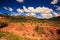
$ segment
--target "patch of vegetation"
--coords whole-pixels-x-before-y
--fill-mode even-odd
[[[17,36],[6,32],[0,32],[0,40],[2,38],[6,38],[8,40],[8,39],[11,40],[22,40],[22,37]]]
[[[0,14],[1,17],[5,17],[6,19],[7,20],[11,22],[44,22],[44,20],[38,19],[34,17],[22,16],[12,16]],[[26,19],[26,17],[27,17],[27,18]]]
[[[6,40],[36,40],[38,39],[27,38],[28,37],[23,37],[16,35],[6,32],[0,32],[0,39],[3,39],[1,38],[5,39],[6,37]]]
[[[8,23],[4,22],[0,22],[0,28],[3,28],[8,26]]]
[[[39,19],[34,17],[28,17],[28,16],[10,16],[6,14],[6,15],[2,15],[1,13],[0,16],[2,16],[6,18],[5,20],[7,20],[9,23],[14,22],[15,23],[19,22],[20,24],[22,22],[26,23],[26,22],[28,22],[32,24],[32,23],[42,23],[43,24],[43,23],[47,23],[47,25],[51,25],[51,26],[53,25],[53,26],[56,26],[60,28],[59,25],[60,25],[60,17],[52,18],[51,19]],[[33,22],[31,23],[31,22]],[[1,20],[0,20],[1,21]]]
[[[43,27],[36,26],[35,31],[40,34],[45,34]]]

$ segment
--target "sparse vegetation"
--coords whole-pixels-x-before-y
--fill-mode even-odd
[[[0,32],[0,40],[2,39],[3,40],[36,40],[38,39],[27,38],[28,37],[23,37],[16,35],[15,35],[11,33],[5,32]]]
[[[52,39],[53,39],[53,36],[50,35],[48,35],[48,33],[50,33],[53,34],[53,32],[51,30],[47,30],[47,33],[43,32],[46,31],[46,30],[44,30],[44,27],[48,26],[47,27],[57,27],[60,28],[60,17],[57,17],[57,18],[51,18],[51,19],[38,19],[33,17],[27,17],[27,16],[25,17],[25,16],[9,16],[9,15],[2,15],[2,14],[0,14],[0,17],[4,17],[5,19],[0,19],[0,28],[3,28],[9,26],[8,28],[10,28],[10,25],[9,25],[11,22],[12,26],[10,30],[13,29],[13,31],[17,31],[14,33],[19,32],[20,33],[20,31],[23,33],[25,33],[27,35],[31,33],[32,36],[34,37],[42,34],[44,34],[44,35],[47,34],[47,38],[48,38],[48,36],[51,36]],[[3,32],[0,32],[0,39],[3,37],[4,38],[6,36],[8,39],[13,39],[13,40],[34,40],[35,39],[27,38],[25,37],[24,38],[17,35],[17,36],[14,35],[9,33],[3,33]],[[35,33],[39,33],[35,35],[35,34],[33,34],[33,32]],[[60,30],[58,30],[59,32],[56,32],[60,34],[59,32],[60,32]],[[9,30],[6,30],[6,32],[8,31],[9,32]],[[28,32],[26,32],[26,33],[25,32],[27,30]],[[35,40],[37,40],[36,38]],[[43,40],[42,38],[41,40]],[[15,29],[18,29],[18,30]],[[32,34],[31,31],[32,31]],[[57,19],[57,18],[59,18]],[[25,24],[27,24],[25,25]],[[26,25],[28,25],[26,26]],[[18,26],[16,27],[16,26]],[[25,28],[23,29],[23,28]],[[20,30],[20,29],[22,29]],[[33,31],[33,30],[35,30]],[[15,23],[16,23],[16,24]],[[15,25],[14,24],[15,24]],[[31,27],[30,27],[31,26]],[[15,27],[15,28],[14,27]],[[13,28],[14,28],[14,29]],[[50,37],[49,38],[50,38]],[[50,40],[51,40],[51,39]]]
[[[4,22],[0,22],[0,28],[3,28],[8,26],[8,23]]]
[[[36,26],[35,31],[40,34],[45,34],[43,27]]]
[[[3,38],[3,40],[22,40],[22,37],[17,36],[6,32],[0,32],[0,40]]]

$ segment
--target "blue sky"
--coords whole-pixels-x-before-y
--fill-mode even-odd
[[[55,13],[56,13],[56,15],[60,16],[60,0],[0,0],[0,13],[17,14],[18,15],[21,14],[22,11],[22,15],[26,15],[27,11],[24,10],[24,8],[30,11],[28,12],[28,15],[32,15],[33,14],[33,15],[37,15],[39,19],[42,16],[42,17],[45,17],[45,15],[44,14],[46,14],[44,13],[44,10],[48,11],[49,8],[49,12],[52,9],[52,12],[54,13],[55,16]],[[44,14],[41,14],[41,12],[40,13],[39,12],[31,12],[30,10],[32,10],[33,11],[34,8],[34,11],[36,11],[37,8],[39,8],[41,10],[42,8],[43,12],[42,13],[44,13]],[[50,17],[51,14],[51,12],[50,12],[50,15],[48,16],[46,15],[46,17]],[[28,9],[31,8],[31,9]],[[23,7],[25,7],[23,8]],[[39,7],[40,7],[40,8]],[[39,11],[39,10],[38,11]],[[42,15],[43,15],[43,16]]]

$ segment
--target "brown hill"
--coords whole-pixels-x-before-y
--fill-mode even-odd
[[[9,38],[7,37],[6,38],[4,36],[2,36],[5,33],[5,36],[7,36],[6,34],[8,33],[13,34],[13,35],[22,36],[18,38],[21,38],[21,39],[15,39],[15,36],[14,39],[12,38],[14,40],[60,40],[60,17],[55,17],[50,19],[38,19],[34,17],[29,17],[29,16],[9,16],[9,15],[2,15],[2,14],[0,14],[0,32],[1,34],[0,35],[1,35],[0,37],[0,40],[5,40],[6,39],[6,40],[11,40],[10,36]],[[3,38],[2,38],[3,37]],[[21,37],[22,37],[22,38]],[[10,39],[9,39],[10,38]],[[29,39],[28,39],[29,38]]]

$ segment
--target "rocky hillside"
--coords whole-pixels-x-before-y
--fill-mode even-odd
[[[59,17],[55,17],[50,19],[38,19],[34,17],[26,16],[14,16],[4,15],[0,14],[0,40],[60,40],[60,15]]]

